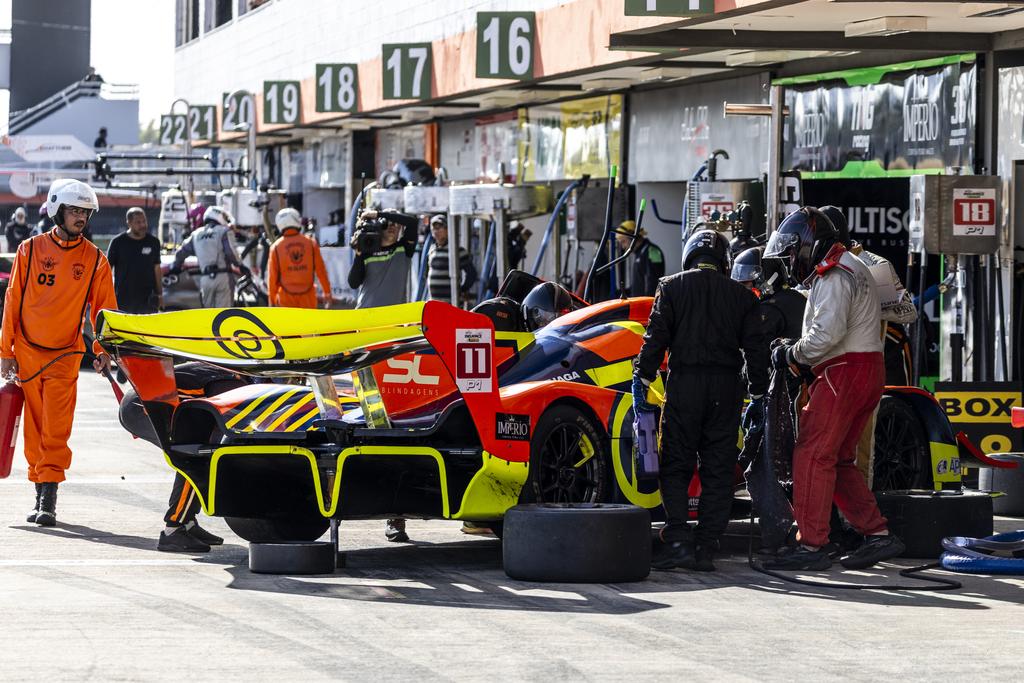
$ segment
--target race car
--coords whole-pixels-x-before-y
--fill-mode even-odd
[[[516,271],[503,284],[498,298],[475,313],[434,301],[363,310],[308,310],[277,308],[203,309],[139,317],[105,310],[98,323],[100,344],[116,355],[139,396],[170,465],[194,484],[206,514],[225,517],[231,529],[247,540],[315,540],[326,530],[329,520],[400,516],[465,520],[499,529],[504,512],[520,502],[628,502],[661,513],[661,497],[656,483],[638,479],[635,472],[631,377],[654,299],[643,297],[588,304],[570,295],[539,316],[522,316],[523,300],[543,282]],[[888,399],[910,407],[926,438],[936,483],[959,478],[957,443],[934,399],[913,388],[890,388]],[[174,361],[192,360],[254,376],[255,382],[210,397],[181,394],[174,380]],[[881,445],[898,449],[876,459],[885,468],[906,454],[907,444],[890,438]],[[700,490],[696,477],[690,491],[694,512]],[[892,425],[886,412],[878,422],[882,431]],[[896,463],[904,472],[921,464]],[[651,395],[662,393],[659,378]]]

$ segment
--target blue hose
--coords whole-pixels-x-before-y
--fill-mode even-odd
[[[496,230],[493,221],[490,225],[487,243],[482,264],[480,281],[479,282],[477,300],[479,302],[483,301],[487,283],[490,278],[490,271],[493,266],[495,247],[495,234]]]
[[[1024,531],[1015,531],[995,535],[982,539],[959,537],[952,537],[943,539],[944,552],[941,558],[941,563],[944,568],[950,571],[965,573],[1012,575],[1024,575],[1024,557],[1016,557],[1020,553],[1024,553]],[[1015,557],[999,557],[973,549],[975,548],[992,551],[1012,552]]]
[[[423,301],[426,293],[427,276],[429,267],[429,255],[430,249],[434,242],[432,233],[428,232],[423,243],[422,250],[419,261],[418,274],[418,283],[416,293],[415,301]]]
[[[545,231],[541,245],[537,254],[530,274],[536,276],[554,230],[559,214],[572,191],[582,184],[586,183],[587,179],[579,179],[572,182],[560,195],[553,210]]]

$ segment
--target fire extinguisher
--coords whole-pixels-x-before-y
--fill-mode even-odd
[[[7,478],[11,472],[14,452],[19,430],[24,400],[24,394],[20,384],[9,380],[0,390],[0,478]]]

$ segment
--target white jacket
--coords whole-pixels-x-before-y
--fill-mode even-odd
[[[797,362],[812,367],[846,353],[881,353],[883,348],[879,330],[881,322],[881,305],[875,282],[865,263],[838,244],[817,267],[811,279],[808,301],[803,320],[803,336],[793,345],[792,356]]]

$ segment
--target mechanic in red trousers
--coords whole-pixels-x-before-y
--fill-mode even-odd
[[[766,564],[768,568],[796,570],[824,570],[832,565],[825,547],[829,540],[831,506],[833,501],[857,532],[866,537],[859,549],[840,559],[842,566],[857,570],[902,554],[905,545],[890,532],[865,479],[856,467],[855,448],[882,395],[885,375],[880,328],[881,309],[875,284],[867,267],[842,245],[838,231],[825,214],[812,207],[804,207],[787,217],[770,239],[763,256],[786,258],[795,277],[810,288],[801,338],[775,347],[772,357],[774,367],[798,373],[801,368],[810,368],[814,375],[809,401],[800,414],[798,437],[793,456],[794,482],[794,515],[799,528],[799,546]]]
[[[82,327],[87,306],[93,323],[101,309],[117,309],[111,270],[104,254],[83,235],[92,214],[99,209],[95,192],[85,182],[60,178],[52,183],[47,196],[47,212],[55,224],[51,230],[23,241],[17,249],[5,298],[0,345],[0,376],[19,376],[24,393],[24,442],[29,478],[36,486],[36,506],[26,519],[42,526],[55,526],[57,489],[71,463],[72,453],[68,446],[75,409],[79,371],[84,347]],[[110,356],[94,343],[95,369],[99,372],[110,369]]]

